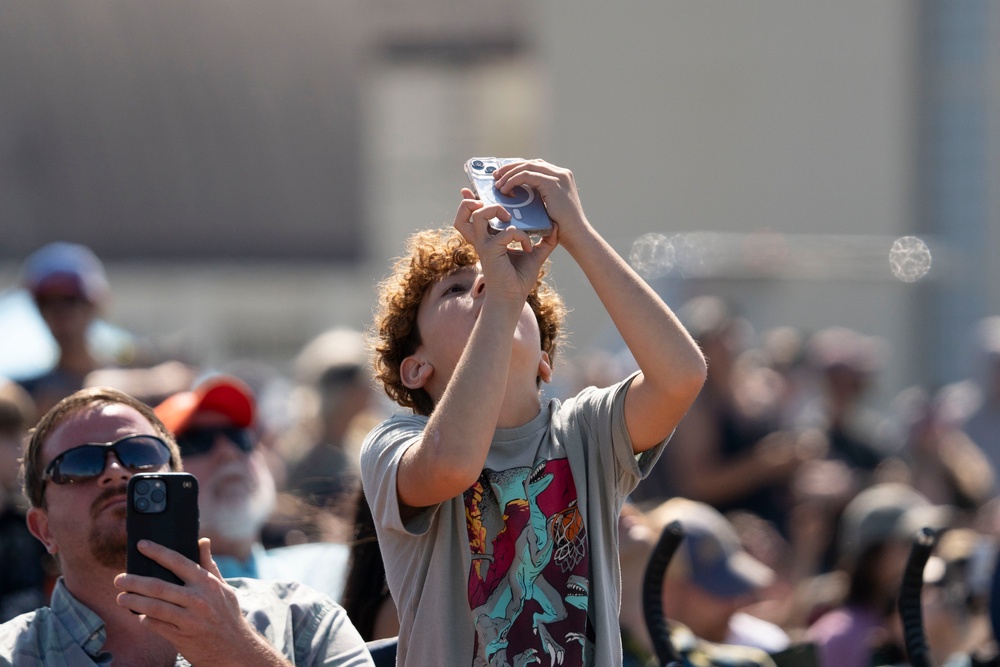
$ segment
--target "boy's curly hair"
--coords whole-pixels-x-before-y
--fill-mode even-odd
[[[477,262],[478,256],[473,246],[454,229],[440,229],[417,232],[407,240],[406,254],[395,261],[391,274],[378,285],[378,304],[373,325],[368,335],[373,352],[374,375],[390,398],[398,404],[422,415],[430,415],[434,406],[431,397],[424,389],[409,389],[401,383],[400,370],[403,359],[415,352],[421,341],[416,321],[419,306],[428,288],[439,279]],[[543,265],[536,286],[526,298],[539,325],[541,348],[554,361],[566,309],[559,294],[542,280],[547,270]]]

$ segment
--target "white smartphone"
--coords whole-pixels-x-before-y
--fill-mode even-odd
[[[500,166],[523,160],[519,158],[473,157],[465,163],[465,170],[478,198],[487,205],[498,204],[510,212],[512,217],[510,222],[502,222],[495,218],[489,221],[491,233],[497,233],[509,226],[513,226],[533,236],[540,237],[549,235],[554,228],[539,195],[534,189],[524,186],[519,186],[508,196],[496,189],[493,173]]]

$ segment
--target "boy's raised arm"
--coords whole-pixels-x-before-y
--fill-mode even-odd
[[[503,167],[496,172],[497,188],[506,193],[517,185],[530,185],[540,192],[550,216],[558,226],[559,242],[567,250],[584,272],[637,362],[641,372],[632,383],[625,401],[625,416],[635,453],[645,451],[669,436],[699,393],[706,377],[706,362],[699,348],[672,311],[590,224],[583,211],[572,172],[541,161],[531,161]]]
[[[496,427],[519,425],[533,418],[539,411],[538,392],[534,385],[538,365],[527,374],[510,374],[515,335],[526,308],[526,298],[534,287],[542,265],[556,244],[556,235],[526,252],[508,253],[508,243],[521,243],[523,248],[531,248],[531,242],[525,233],[511,229],[492,236],[487,230],[487,220],[493,217],[509,220],[510,214],[499,206],[484,206],[463,189],[464,199],[456,215],[455,226],[475,248],[480,259],[481,271],[469,271],[452,276],[431,287],[421,304],[421,348],[411,362],[405,362],[402,375],[426,389],[436,403],[420,441],[405,451],[397,473],[397,494],[403,506],[413,508],[431,506],[462,494],[480,477]]]

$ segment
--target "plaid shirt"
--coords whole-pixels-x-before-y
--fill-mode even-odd
[[[360,636],[351,624],[344,609],[325,596],[295,583],[233,579],[227,581],[236,590],[244,616],[254,625],[255,629],[295,665],[323,665],[333,667],[373,667],[373,662]],[[107,638],[104,621],[71,595],[60,578],[54,590],[50,606],[18,616],[0,626],[0,665],[63,667],[107,667],[112,664],[112,654],[101,650]],[[191,667],[186,659],[178,654],[174,667]]]

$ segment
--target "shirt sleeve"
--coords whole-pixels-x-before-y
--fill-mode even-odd
[[[375,523],[384,529],[416,535],[424,534],[429,528],[436,506],[426,508],[404,522],[401,515],[397,487],[397,477],[400,460],[407,449],[420,441],[427,421],[425,417],[413,415],[392,417],[378,425],[366,437],[362,445],[360,460],[363,490],[370,506]]]
[[[351,622],[345,610],[329,597],[306,586],[292,582],[235,579],[230,582],[240,598],[243,611],[249,622],[274,646],[299,666],[354,667],[373,667],[374,663],[363,639]]]
[[[650,471],[663,450],[668,438],[638,456],[634,453],[625,418],[624,405],[626,395],[637,372],[616,385],[601,389],[591,387],[582,391],[574,400],[578,404],[574,406],[581,419],[589,423],[587,427],[594,436],[593,440],[585,440],[596,445],[598,451],[591,453],[600,460],[602,468],[613,484],[620,499],[625,498]]]

